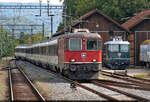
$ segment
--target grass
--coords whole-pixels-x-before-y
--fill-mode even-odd
[[[102,79],[107,79],[109,77],[102,75],[100,75],[99,78]]]
[[[140,74],[134,75],[134,77],[143,78],[150,78],[150,75],[149,77],[148,73],[144,73]]]
[[[4,62],[0,61],[0,66],[3,66],[4,64]]]
[[[4,73],[0,72],[0,76],[1,75]]]

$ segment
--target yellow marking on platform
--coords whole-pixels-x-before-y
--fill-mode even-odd
[[[149,76],[148,73],[140,73],[142,74],[138,74],[134,75],[134,77],[143,78],[150,78],[150,74]]]

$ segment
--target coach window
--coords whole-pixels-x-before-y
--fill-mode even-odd
[[[49,44],[48,49],[48,55],[51,55],[51,51],[50,53],[51,49],[51,46]]]
[[[42,55],[42,47],[40,45],[40,55]]]
[[[46,55],[46,46],[44,46],[43,49],[43,55]]]
[[[86,42],[86,46],[87,50],[97,50],[97,39],[87,39]]]
[[[70,39],[70,50],[74,50],[77,51],[82,50],[82,46],[81,43],[82,45],[82,40],[77,38],[73,38],[75,39]]]

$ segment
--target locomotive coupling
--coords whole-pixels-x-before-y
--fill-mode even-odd
[[[73,64],[70,68],[71,71],[76,71],[77,69],[78,68],[74,65]]]

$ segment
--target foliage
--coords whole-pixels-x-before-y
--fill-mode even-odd
[[[88,12],[92,10],[97,8],[97,9],[101,10],[101,11],[115,20],[119,23],[124,23],[127,19],[128,18],[132,17],[134,14],[140,12],[141,10],[148,9],[150,8],[150,0],[66,0],[67,9],[66,12],[67,10],[67,15],[70,15],[70,11],[71,11],[73,18],[74,21],[76,19]],[[64,28],[61,26],[64,24],[60,24],[61,28]],[[59,31],[60,29],[60,28],[58,29]],[[69,20],[68,18],[67,21]],[[67,24],[69,24],[68,22]]]
[[[8,31],[6,31],[1,28],[0,29],[0,44],[1,42],[1,33],[3,36],[3,56],[2,57],[8,56],[12,56],[14,53],[14,47],[20,44],[26,44],[35,43],[41,40],[42,40],[42,34],[41,33],[35,34],[32,35],[32,40],[31,38],[31,34],[26,34],[22,32],[20,33],[20,37],[19,38],[13,37],[12,37],[10,32]],[[1,55],[1,51],[0,49],[0,53]],[[43,38],[46,39],[46,37]]]

